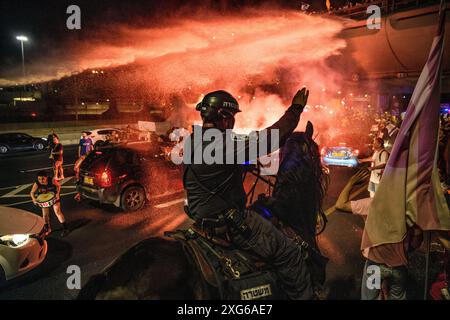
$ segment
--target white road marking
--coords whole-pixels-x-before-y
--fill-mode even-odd
[[[61,186],[62,186],[73,178],[75,177],[73,176],[69,176],[71,177],[68,177],[64,179],[59,182]]]
[[[183,191],[183,189],[178,189],[180,190],[176,190],[172,192],[166,192],[162,194],[150,197],[153,199],[158,199],[164,197],[166,197],[179,193]]]
[[[1,198],[8,198],[19,197],[23,197],[23,195],[16,195],[19,193],[25,189],[33,185],[31,184],[25,184],[21,186],[16,188],[17,189],[13,190],[6,194],[0,197]]]
[[[26,200],[28,201],[24,201],[8,204],[1,204],[1,206],[7,207],[23,204],[32,203],[32,200]],[[75,194],[78,192],[74,191],[72,192],[64,193],[60,195],[61,197],[69,195]]]
[[[13,186],[0,188],[0,192],[2,190],[5,190],[17,188],[21,186],[22,185],[17,185],[19,186]]]
[[[15,189],[3,195],[0,198],[24,198],[29,197],[29,193],[23,194],[19,194],[19,193],[33,185],[33,183],[30,184],[26,184],[17,186],[7,187],[0,189],[0,190],[13,189]],[[68,182],[74,178],[74,176],[70,176],[60,181],[61,187],[63,189],[74,189],[77,187],[72,185],[68,186],[63,185]]]
[[[165,208],[179,203],[184,202],[185,199],[183,198],[179,198],[181,199],[178,199],[171,201],[160,204],[153,206],[156,208]]]
[[[37,171],[53,169],[53,167],[44,167],[46,168],[41,168],[26,170],[22,170],[18,171],[21,173],[36,172],[37,172]],[[74,162],[73,164],[69,164],[63,165],[63,167],[67,167],[74,166]]]

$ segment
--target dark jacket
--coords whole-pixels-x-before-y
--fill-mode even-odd
[[[247,140],[239,142],[233,140],[233,149],[227,148],[225,141],[227,141],[226,132],[222,132],[223,136],[222,142],[217,143],[213,141],[202,141],[196,145],[192,138],[197,130],[206,131],[201,127],[195,127],[194,132],[190,137],[186,138],[184,148],[184,160],[185,160],[183,181],[185,189],[187,193],[188,204],[188,208],[190,215],[197,219],[208,217],[213,217],[228,210],[233,208],[244,209],[246,204],[246,196],[242,180],[243,168],[242,163],[257,160],[249,154],[250,144]],[[287,139],[295,129],[297,127],[302,109],[300,105],[292,105],[276,123],[263,130],[268,130],[267,135],[266,148],[259,151],[258,156],[266,155],[277,150],[276,146],[271,147],[270,129],[279,129],[279,147],[282,147]],[[223,164],[219,163],[207,164],[203,162],[199,164],[187,164],[186,159],[190,159],[191,163],[195,163],[192,155],[204,150],[208,146],[220,154],[224,155],[223,163],[225,163],[226,158],[233,157],[236,164]],[[263,136],[261,131],[258,132],[259,137]]]

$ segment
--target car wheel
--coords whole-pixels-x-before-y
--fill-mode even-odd
[[[44,144],[41,142],[37,142],[34,146],[35,150],[40,151],[42,151],[44,148]]]
[[[6,154],[8,152],[8,148],[6,146],[2,145],[0,145],[0,154]]]
[[[124,192],[122,193],[121,202],[121,206],[124,211],[135,211],[141,209],[145,203],[145,194],[144,189],[140,186],[131,186],[127,188],[126,188]]]

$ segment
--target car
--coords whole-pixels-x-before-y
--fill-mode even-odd
[[[88,135],[95,147],[101,146],[109,142],[116,140],[120,141],[121,140],[126,136],[126,132],[124,130],[116,128],[101,128],[103,129],[99,129],[89,130],[87,131]]]
[[[112,204],[127,212],[140,210],[148,200],[169,191],[182,189],[181,174],[180,167],[166,161],[161,154],[161,150],[159,144],[144,142],[135,142],[124,145],[106,146],[92,151],[81,164],[77,184],[77,189],[82,199],[89,199],[102,204]]]
[[[45,239],[40,236],[44,226],[44,221],[42,217],[24,210],[8,207],[0,206],[0,285],[4,285],[7,281],[17,277],[35,268],[43,262],[47,253],[47,243]]]
[[[46,139],[34,137],[24,133],[2,133],[0,136],[0,154],[6,154],[15,151],[20,151],[35,150],[40,151],[44,150],[47,145]]]
[[[340,166],[351,167],[355,167],[359,164],[358,160],[359,150],[351,148],[352,147],[347,147],[345,143],[340,143],[339,146],[331,147],[322,147],[321,152],[322,161],[325,165]]]

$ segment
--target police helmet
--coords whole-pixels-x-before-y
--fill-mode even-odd
[[[199,111],[204,122],[213,122],[218,120],[222,118],[226,118],[233,117],[238,112],[240,112],[239,105],[236,99],[229,93],[222,90],[211,92],[204,96],[201,102],[196,105],[196,110]]]

